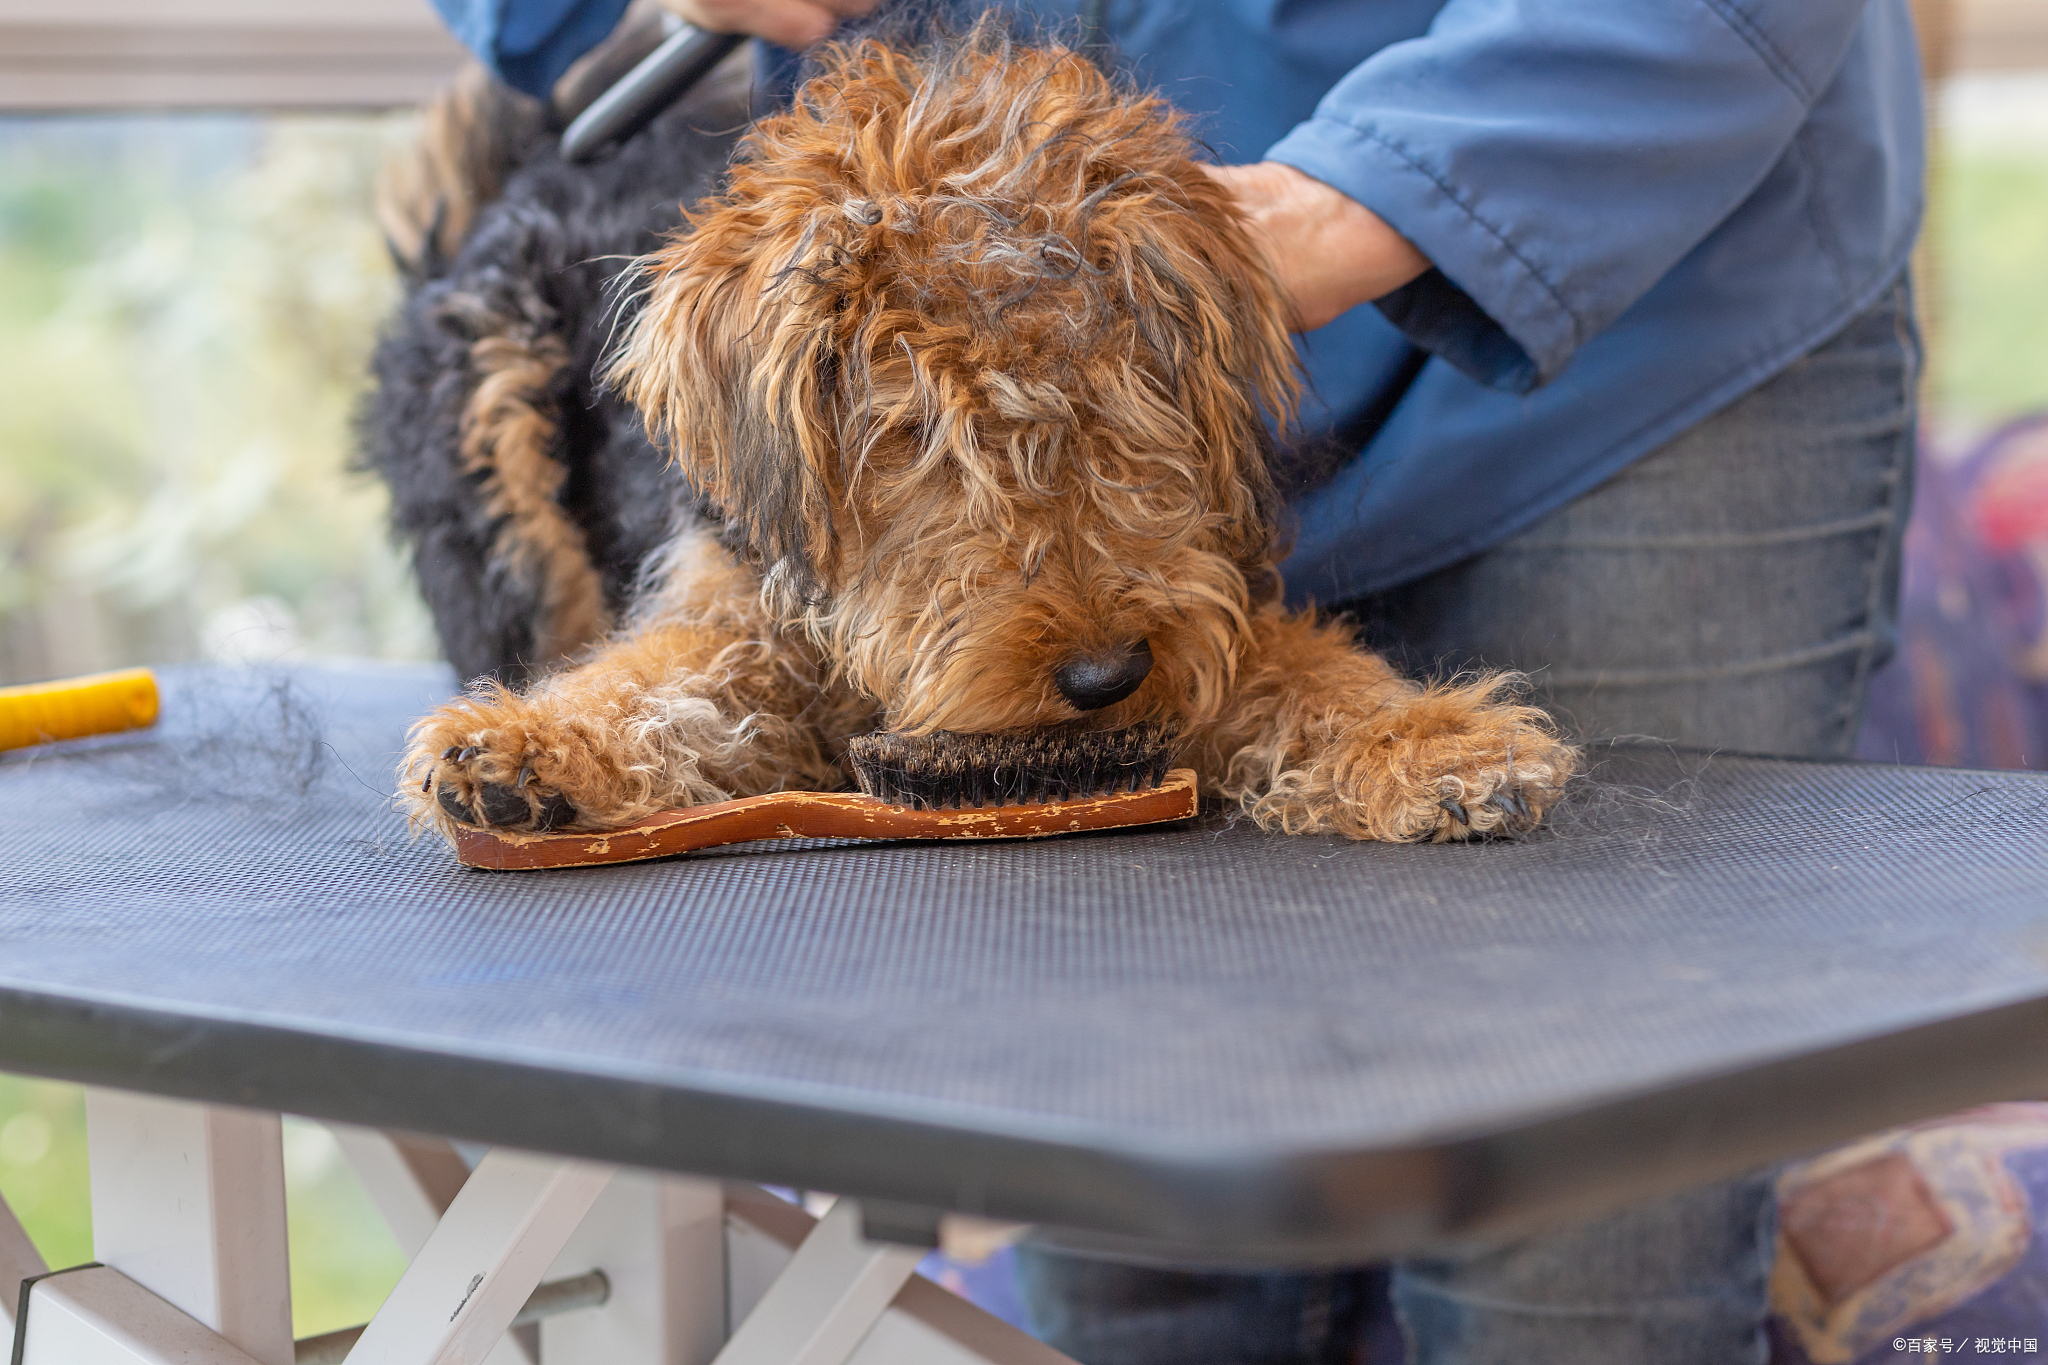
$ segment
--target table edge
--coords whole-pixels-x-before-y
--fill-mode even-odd
[[[1382,1145],[1301,1147],[1238,1144],[1199,1148],[1132,1135],[1113,1139],[1030,1134],[917,1115],[831,1106],[805,1087],[732,1089],[659,1083],[257,1023],[225,1021],[0,986],[0,1070],[699,1175],[812,1188],[1046,1226],[1051,1240],[1137,1259],[1247,1264],[1339,1263],[1504,1239],[1670,1190],[1739,1173],[1879,1129],[2048,1089],[2048,993],[1556,1111]]]

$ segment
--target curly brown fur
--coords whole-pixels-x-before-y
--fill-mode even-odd
[[[1515,702],[1516,678],[1497,673],[1427,687],[1402,678],[1379,657],[1358,651],[1347,622],[1317,622],[1311,614],[1268,611],[1257,618],[1230,712],[1197,732],[1197,765],[1212,788],[1237,801],[1261,824],[1290,832],[1336,832],[1353,838],[1410,841],[1520,832],[1535,826],[1576,767],[1576,752],[1560,742],[1542,710]]]
[[[829,739],[871,728],[873,709],[824,688],[819,662],[789,648],[762,604],[756,580],[733,563],[705,530],[680,535],[662,561],[668,589],[650,595],[634,628],[609,645],[593,664],[557,673],[519,695],[491,680],[421,721],[413,730],[403,775],[422,812],[457,820],[488,812],[494,825],[549,828],[568,821],[555,797],[566,797],[586,824],[618,826],[670,808],[776,790],[841,786],[842,746]]]
[[[504,558],[511,569],[540,584],[534,652],[542,659],[565,657],[601,636],[609,626],[599,575],[590,560],[583,534],[561,506],[560,495],[568,470],[552,454],[558,426],[549,392],[570,357],[558,338],[509,332],[482,338],[470,350],[475,386],[462,415],[461,450],[464,469],[479,481],[488,513],[503,523]]]
[[[1249,607],[1249,579],[1269,561],[1271,512],[1261,405],[1292,398],[1292,359],[1273,282],[1171,107],[1156,96],[1129,96],[1082,57],[1059,49],[1013,48],[984,36],[932,54],[863,43],[838,52],[787,113],[758,124],[725,195],[693,212],[691,230],[648,261],[649,296],[616,366],[624,390],[674,442],[683,470],[740,528],[779,612],[831,658],[844,685],[885,701],[892,729],[1014,729],[1072,720],[1052,673],[1065,658],[1151,638],[1157,667],[1107,723],[1212,712],[1222,705]]]
[[[754,125],[725,186],[640,265],[642,292],[610,371],[724,527],[687,530],[646,576],[631,626],[580,664],[519,695],[499,690],[455,704],[420,723],[406,769],[422,819],[609,828],[668,806],[789,785],[842,785],[844,737],[877,724],[904,734],[1160,724],[1175,732],[1205,781],[1273,828],[1414,841],[1527,828],[1555,798],[1576,757],[1500,677],[1424,689],[1353,646],[1347,629],[1279,606],[1267,419],[1290,411],[1297,384],[1276,283],[1174,109],[1055,45],[1015,45],[988,23],[963,36],[911,49],[870,41],[830,48],[791,109]]]

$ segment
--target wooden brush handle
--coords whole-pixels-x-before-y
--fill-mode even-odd
[[[468,866],[497,870],[556,868],[640,861],[728,843],[783,838],[925,839],[1034,838],[1086,830],[1149,824],[1191,818],[1197,813],[1198,793],[1194,772],[1176,768],[1154,789],[1039,804],[916,811],[852,793],[783,792],[668,812],[624,829],[593,833],[522,834],[459,826],[454,840],[458,859]]]
[[[153,724],[158,716],[159,700],[155,677],[149,669],[142,668],[36,684],[0,688],[0,750],[143,727]]]

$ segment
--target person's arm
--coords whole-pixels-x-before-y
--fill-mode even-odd
[[[621,19],[630,0],[432,0],[455,36],[506,83],[537,97],[546,98],[553,85],[575,60],[603,40]],[[749,34],[797,50],[828,37],[842,18],[868,14],[878,0],[661,0],[662,5],[695,26],[714,32]]]
[[[1319,184],[1307,191],[1261,167],[1225,168],[1308,324],[1369,297],[1416,341],[1488,385],[1523,392],[1549,379],[1740,204],[1782,156],[1839,63],[1866,4],[1860,0],[1537,0],[1449,0],[1426,37],[1389,46],[1354,70],[1266,156]],[[1364,209],[1351,251],[1380,274],[1359,280],[1354,293],[1411,269],[1385,293],[1351,298],[1318,274],[1317,243],[1336,209],[1285,210],[1283,195],[1325,200],[1334,191]]]

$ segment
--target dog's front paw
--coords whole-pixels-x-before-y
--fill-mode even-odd
[[[1561,794],[1578,761],[1577,750],[1559,738],[1545,713],[1507,697],[1511,679],[1487,678],[1460,687],[1430,688],[1402,709],[1369,742],[1375,751],[1367,767],[1383,767],[1385,818],[1401,840],[1438,842],[1477,836],[1516,835],[1534,829]]]
[[[1490,677],[1457,687],[1432,687],[1345,727],[1278,780],[1250,808],[1261,823],[1295,832],[1338,832],[1350,837],[1413,842],[1518,834],[1533,830],[1556,800],[1579,763],[1576,749],[1559,738],[1544,712],[1510,699],[1511,678]]]
[[[551,722],[543,710],[502,689],[449,703],[416,724],[401,772],[415,822],[470,825],[524,833],[551,832],[577,823],[580,811],[602,803],[588,800],[582,808],[569,791],[573,769],[591,769],[585,736]]]
[[[432,824],[451,834],[457,824],[522,833],[620,828],[667,809],[729,799],[734,776],[758,777],[746,764],[761,766],[753,745],[760,718],[729,721],[712,701],[683,689],[659,691],[632,686],[603,687],[601,678],[574,689],[545,684],[523,697],[492,685],[433,711],[414,727],[401,771],[402,795],[410,803],[414,824]]]

